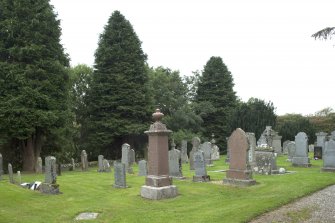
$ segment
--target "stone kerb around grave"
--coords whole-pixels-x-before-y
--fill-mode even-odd
[[[161,120],[164,115],[163,115],[158,108],[154,114],[153,112],[153,118],[155,122],[151,125],[149,131],[144,132],[148,135],[149,146],[148,149],[148,174],[145,181],[145,185],[141,187],[141,196],[144,198],[155,200],[170,198],[178,196],[178,191],[176,186],[172,184],[172,179],[169,175],[168,152],[168,136],[172,131],[168,130]]]
[[[248,186],[253,185],[257,182],[252,178],[252,171],[249,164],[248,153],[249,148],[250,148],[248,139],[245,132],[239,128],[233,132],[229,138],[228,142],[228,146],[230,149],[230,164],[229,169],[226,174],[226,178],[222,181],[225,183],[239,186]]]

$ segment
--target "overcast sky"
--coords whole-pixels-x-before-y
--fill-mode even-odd
[[[142,43],[142,49],[148,56],[148,64],[153,67],[161,66],[180,71],[181,75],[192,75],[192,71],[202,71],[204,66],[211,56],[220,56],[233,75],[237,96],[246,102],[250,97],[254,97],[274,102],[278,116],[288,113],[312,114],[326,107],[335,108],[335,39],[327,41],[315,40],[310,35],[326,27],[335,27],[335,0],[251,0],[218,0],[194,1],[171,0],[167,1],[151,0],[136,1],[135,0],[50,0],[61,21],[62,33],[62,43],[71,60],[72,66],[82,63],[93,67],[94,59],[94,53],[97,47],[98,39],[113,11],[118,10],[129,20]]]

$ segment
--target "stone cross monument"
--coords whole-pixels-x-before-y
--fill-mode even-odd
[[[156,112],[152,115],[155,122],[151,125],[149,130],[145,132],[148,136],[149,143],[148,152],[148,174],[146,178],[146,185],[141,187],[141,196],[148,199],[156,200],[169,198],[176,197],[178,193],[176,185],[172,185],[172,179],[169,175],[168,150],[168,137],[171,131],[166,128],[165,124],[162,123],[161,120],[164,115],[159,109],[156,109]]]

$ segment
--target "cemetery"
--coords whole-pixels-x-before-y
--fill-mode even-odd
[[[285,99],[285,105],[316,108],[315,100],[302,91],[292,104],[284,94],[298,86],[294,81],[290,81],[295,87],[283,86],[278,93],[273,90],[279,85],[280,75],[290,71],[277,60],[272,72],[266,72],[266,79],[256,76],[261,67],[267,67],[265,62],[260,66],[250,60],[257,56],[244,55],[241,50],[223,50],[225,58],[205,54],[199,47],[203,42],[206,49],[213,40],[220,40],[215,48],[224,44],[228,35],[211,35],[210,20],[199,17],[189,18],[196,24],[205,23],[204,27],[196,27],[197,33],[189,32],[189,26],[183,27],[183,31],[193,34],[187,42],[172,40],[175,46],[199,42],[179,63],[187,65],[192,61],[199,62],[188,56],[196,55],[197,59],[208,56],[207,62],[203,64],[203,70],[193,70],[191,75],[160,65],[152,66],[149,55],[142,48],[141,36],[136,34],[134,27],[140,27],[141,18],[154,19],[132,5],[126,6],[141,12],[139,17],[129,17],[137,21],[135,26],[117,9],[111,8],[111,14],[99,34],[95,32],[97,46],[91,56],[95,63],[73,65],[72,59],[63,43],[67,38],[63,38],[62,16],[50,2],[58,4],[62,1],[39,0],[35,1],[0,1],[0,70],[0,223],[4,223],[131,222],[141,223],[172,222],[192,223],[201,222],[253,222],[267,214],[327,189],[335,187],[335,111],[329,106],[313,114],[277,113],[277,108],[271,100]],[[302,222],[310,216],[313,210],[321,209],[320,203],[313,203],[312,209],[297,210],[283,214],[293,222]],[[149,36],[169,48],[170,37],[158,38],[158,28],[166,26],[174,16],[169,15],[169,19],[153,28]],[[231,71],[225,63],[232,58],[233,51],[238,53],[238,66],[233,66]],[[312,35],[315,39],[335,34],[332,27]],[[166,49],[158,53],[172,57],[182,56],[182,49],[171,49],[170,56]],[[91,37],[78,31],[76,42],[80,44]],[[260,89],[267,99],[255,98],[252,89]],[[323,192],[322,205],[334,204]],[[309,106],[303,106],[301,97],[310,98]],[[247,67],[248,72],[242,77],[238,69]],[[335,221],[335,206],[334,213],[323,215]],[[78,53],[82,55],[88,46],[82,45]],[[214,22],[218,31],[226,30],[218,23]],[[196,39],[208,34],[205,41]],[[239,93],[247,91],[248,99]],[[77,26],[90,23],[78,21]],[[248,58],[248,63],[243,63],[243,58]],[[94,2],[93,6],[105,4]],[[299,81],[299,87],[306,83]],[[157,15],[163,14],[160,8]],[[84,16],[91,16],[92,11]]]

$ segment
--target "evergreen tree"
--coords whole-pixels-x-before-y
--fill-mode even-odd
[[[6,137],[13,149],[19,148],[22,153],[23,165],[23,170],[28,171],[33,171],[36,159],[40,154],[44,143],[49,132],[53,129],[64,126],[69,117],[67,98],[68,91],[68,74],[66,68],[69,64],[68,58],[64,53],[60,40],[61,33],[60,24],[48,0],[23,1],[5,0],[0,0],[0,7],[0,117],[0,127],[1,135]]]
[[[266,102],[262,100],[255,98],[251,98],[246,102],[239,102],[237,108],[236,106],[233,122],[233,128],[241,128],[247,132],[251,132],[255,133],[256,138],[258,139],[264,130],[266,126],[272,126],[274,129],[276,125],[276,119],[275,108],[272,102]]]
[[[111,152],[114,157],[119,153],[122,142],[126,142],[132,145],[134,136],[141,134],[148,128],[153,110],[148,93],[148,76],[145,65],[146,57],[142,50],[140,41],[133,29],[131,23],[118,11],[114,11],[109,19],[104,31],[101,35],[95,55],[95,69],[93,74],[87,102],[89,115],[88,126],[88,134],[86,146],[88,151],[92,152],[94,156],[101,152]],[[111,150],[109,148],[116,148]]]
[[[231,73],[220,57],[211,57],[205,66],[201,76],[200,77],[197,90],[196,100],[195,100],[202,109],[201,115],[204,121],[204,130],[203,135],[209,139],[211,138],[211,134],[214,133],[217,137],[217,143],[223,151],[226,142],[226,138],[230,135],[232,130],[231,123],[232,114],[236,104],[236,96],[233,90],[234,82]],[[206,112],[206,108],[208,108],[208,112]]]

